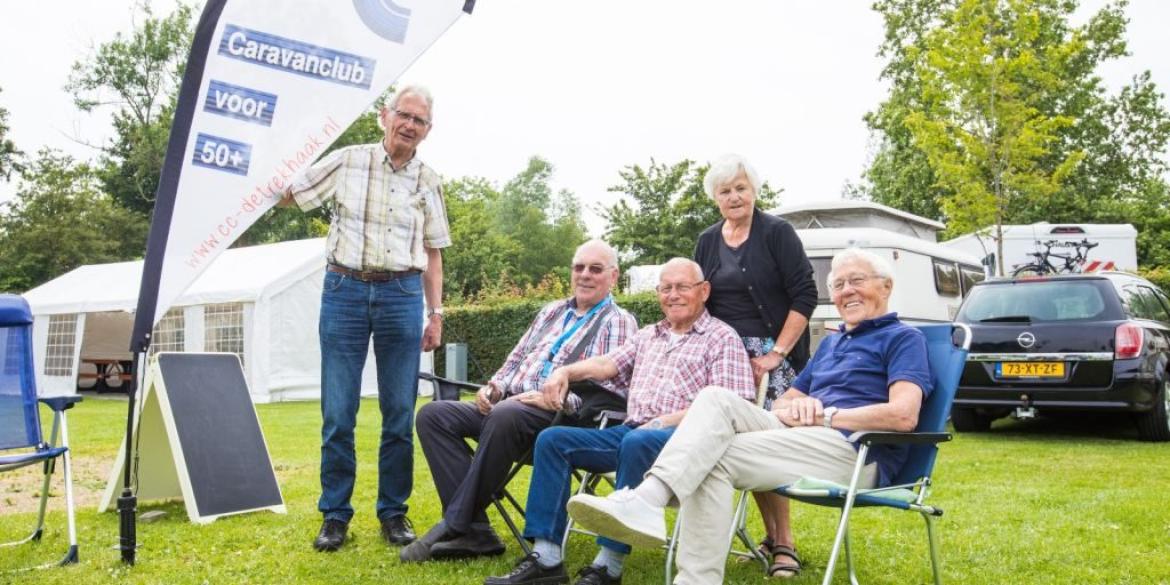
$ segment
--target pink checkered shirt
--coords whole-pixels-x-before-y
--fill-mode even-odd
[[[670,347],[670,324],[665,320],[643,328],[630,340],[606,356],[618,367],[618,379],[630,379],[627,407],[627,423],[641,424],[654,418],[688,408],[702,388],[713,385],[725,388],[750,401],[754,401],[756,392],[750,362],[742,340],[729,325],[713,317],[705,309],[691,329],[675,347]]]
[[[566,314],[573,312],[576,306],[575,298],[550,302],[537,315],[528,329],[510,353],[505,362],[489,381],[507,397],[524,392],[540,390],[545,378],[541,375],[545,359],[553,343],[572,322],[566,320]],[[637,322],[634,316],[614,303],[608,311],[600,312],[585,323],[566,341],[552,361],[554,367],[560,367],[584,337],[597,319],[603,320],[595,338],[581,356],[581,360],[608,353],[624,344],[637,331]],[[626,380],[607,380],[599,382],[602,386],[623,397],[626,393]]]

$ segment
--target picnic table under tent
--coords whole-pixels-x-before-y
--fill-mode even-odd
[[[320,361],[318,321],[325,260],[324,237],[225,250],[176,300],[153,330],[151,351],[228,352],[240,354],[254,403],[320,398]],[[88,387],[101,372],[100,384],[112,389],[120,386],[119,371],[132,357],[128,351],[143,263],[138,261],[82,266],[25,293],[34,315],[33,337],[37,383],[42,397],[76,394],[79,384]],[[372,351],[362,377],[362,396],[373,396],[378,392]],[[430,354],[423,353],[420,369],[430,373],[432,365]]]

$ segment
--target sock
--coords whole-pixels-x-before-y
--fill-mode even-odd
[[[652,506],[661,507],[667,506],[674,495],[670,487],[654,475],[647,474],[642,482],[634,491],[641,499]]]
[[[614,578],[619,578],[622,573],[625,558],[626,554],[614,551],[602,545],[597,555],[591,565],[600,568],[604,567],[609,577]]]
[[[546,540],[537,538],[534,543],[533,551],[539,555],[537,561],[540,566],[547,569],[562,564],[562,552],[559,544]]]

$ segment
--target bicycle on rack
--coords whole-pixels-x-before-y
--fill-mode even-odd
[[[1012,277],[1027,276],[1040,276],[1052,274],[1069,274],[1082,272],[1082,268],[1086,261],[1088,252],[1100,244],[1083,239],[1079,242],[1063,242],[1056,240],[1049,240],[1044,242],[1036,241],[1037,246],[1044,246],[1044,250],[1028,253],[1035,258],[1032,262],[1016,267],[1012,273]],[[1052,252],[1053,247],[1074,248],[1074,254],[1063,254]],[[1059,268],[1051,262],[1049,258],[1058,258],[1062,264]]]

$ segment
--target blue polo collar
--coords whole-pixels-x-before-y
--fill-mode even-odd
[[[872,319],[867,319],[862,321],[853,329],[848,332],[852,334],[859,334],[872,329],[877,329],[898,321],[898,312],[891,312]],[[846,328],[843,322],[839,327],[839,332],[846,333]]]

